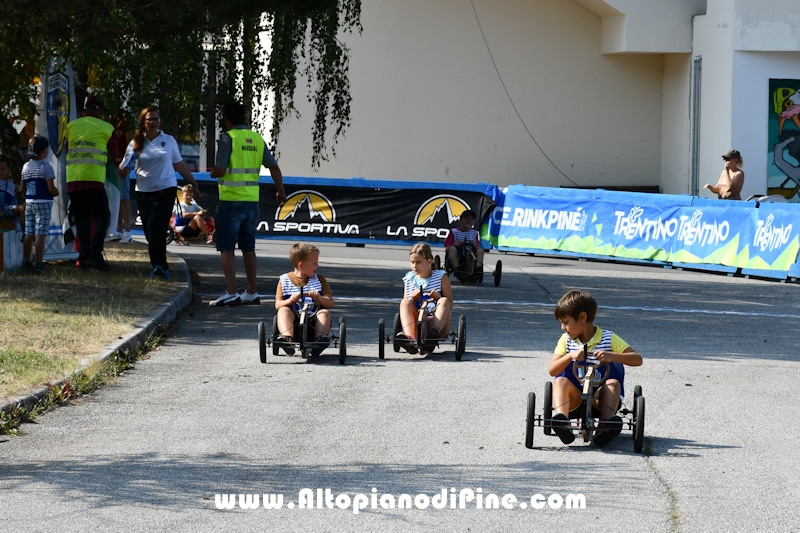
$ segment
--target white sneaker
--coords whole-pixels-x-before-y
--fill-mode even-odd
[[[260,301],[261,295],[256,292],[252,294],[246,291],[240,295],[241,303],[248,305],[260,305]]]
[[[234,306],[239,305],[243,302],[239,293],[231,294],[225,292],[224,294],[214,301],[210,302],[209,306]]]
[[[132,236],[130,232],[124,232],[120,240],[121,243],[127,244],[132,242]]]
[[[117,241],[119,241],[122,237],[123,236],[119,233],[113,233],[108,235],[105,239],[106,242]]]

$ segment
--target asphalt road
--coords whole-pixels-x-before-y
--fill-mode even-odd
[[[466,355],[456,363],[451,345],[426,358],[394,353],[388,345],[385,361],[377,358],[378,319],[391,323],[402,289],[400,279],[408,267],[404,248],[321,246],[320,271],[329,279],[337,301],[333,317],[347,316],[348,360],[340,367],[333,352],[313,361],[269,356],[269,365],[258,362],[257,322],[272,322],[271,298],[262,305],[212,309],[207,304],[223,287],[218,255],[208,246],[173,247],[200,276],[196,302],[176,323],[166,343],[109,387],[23,427],[22,436],[0,437],[0,520],[4,531],[51,531],[55,529],[127,531],[576,531],[784,531],[800,529],[796,511],[800,462],[792,406],[798,401],[792,378],[800,369],[792,342],[799,332],[798,286],[676,270],[515,255],[487,254],[487,263],[504,260],[502,286],[454,284],[455,314],[465,314],[468,325]],[[523,446],[526,396],[531,390],[541,397],[548,363],[561,330],[552,313],[553,303],[569,288],[589,289],[601,305],[596,323],[617,332],[644,356],[644,365],[627,371],[626,388],[641,384],[647,401],[645,454],[634,454],[630,433],[624,433],[603,450],[577,442],[568,447],[537,429],[533,451]],[[426,509],[382,509],[381,495],[429,496],[470,488],[475,496],[464,508]],[[260,293],[272,294],[279,274],[290,269],[287,243],[258,242]],[[361,493],[368,508],[355,515],[352,508],[299,509],[299,493],[302,488],[331,489],[331,500],[342,504]],[[284,494],[282,509],[217,509],[217,494]],[[586,509],[520,509],[535,495],[584,495]],[[514,509],[477,509],[477,495],[515,495]],[[370,507],[374,487],[378,508]]]

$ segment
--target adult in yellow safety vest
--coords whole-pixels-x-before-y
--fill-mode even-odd
[[[108,143],[114,130],[112,125],[102,120],[103,104],[95,95],[89,95],[86,100],[83,117],[68,123],[66,130],[66,164],[67,192],[70,200],[69,214],[76,228],[79,257],[77,266],[84,268],[96,268],[102,271],[109,271],[110,267],[103,257],[104,240],[108,230],[110,216],[107,196],[105,190],[106,166],[108,159]]]
[[[255,252],[255,232],[259,219],[259,177],[261,166],[268,168],[277,189],[276,197],[278,205],[283,205],[286,199],[281,170],[261,135],[246,126],[246,111],[244,105],[237,103],[230,103],[223,108],[224,121],[227,131],[219,139],[215,164],[210,173],[211,177],[219,179],[219,203],[215,215],[217,248],[221,255],[221,260],[226,283],[226,292],[209,304],[213,306],[229,306],[243,304],[260,304],[260,295],[256,292],[257,264]],[[242,252],[247,282],[246,290],[242,295],[237,292],[234,248],[237,243]]]

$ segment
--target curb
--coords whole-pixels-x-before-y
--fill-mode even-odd
[[[103,362],[119,351],[134,351],[143,343],[154,330],[170,323],[177,317],[178,312],[188,306],[192,300],[192,285],[188,267],[185,261],[180,256],[170,253],[170,271],[174,275],[170,283],[179,286],[179,292],[169,301],[160,305],[151,315],[137,322],[131,331],[98,353],[87,357],[80,361],[80,367],[77,371],[85,369],[95,362]],[[23,396],[13,398],[7,403],[0,406],[0,411],[8,413],[15,408],[21,407],[29,411],[48,395],[51,387],[43,386]],[[52,384],[58,386],[63,385],[64,379]]]

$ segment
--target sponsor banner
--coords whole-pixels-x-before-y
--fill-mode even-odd
[[[800,248],[799,239],[800,227],[797,207],[778,204],[763,203],[758,209],[752,209],[751,237],[746,244],[743,255],[747,263],[742,267],[751,269],[788,271],[797,258]]]
[[[743,267],[746,262],[746,253],[742,254],[751,235],[752,211],[756,211],[754,204],[747,204],[729,201],[709,200],[703,201],[698,198],[698,202],[690,206],[681,207],[678,215],[678,230],[673,236],[668,262],[695,264],[714,264],[726,266]]]
[[[73,74],[71,64],[60,58],[50,57],[46,70],[40,81],[40,87],[44,100],[44,112],[36,116],[35,127],[36,132],[48,138],[51,149],[46,160],[53,166],[56,177],[56,186],[61,193],[54,199],[48,235],[45,240],[44,260],[70,259],[78,256],[70,240],[65,234],[65,229],[70,227],[67,218],[69,197],[66,193],[66,165],[65,134],[67,122],[77,119],[73,83]]]
[[[596,190],[593,195],[582,191],[554,190],[553,195],[546,195],[541,188],[529,192],[526,186],[512,186],[507,189],[504,197],[494,211],[489,224],[489,239],[497,247],[523,250],[530,249],[561,251],[590,255],[598,255],[655,261],[667,261],[673,235],[679,230],[676,216],[677,206],[650,201],[633,204],[620,200],[625,197],[617,193],[610,194],[608,200],[598,199]],[[647,200],[650,195],[636,194],[637,199]]]
[[[467,209],[473,209],[481,220],[494,208],[494,202],[486,194],[487,184],[450,187],[446,184],[426,184],[422,188],[420,183],[359,180],[341,180],[313,178],[284,178],[287,201],[283,206],[278,206],[275,199],[276,189],[273,183],[262,178],[260,200],[260,219],[257,229],[257,236],[272,238],[327,240],[346,242],[378,242],[391,243],[427,241],[433,244],[444,242],[450,228],[455,227],[462,212]],[[216,180],[205,180],[203,174],[199,173],[201,196],[199,204],[214,213],[218,200]]]
[[[657,262],[724,266],[757,270],[788,271],[797,258],[800,244],[796,207],[784,204],[761,204],[759,209],[752,203],[711,200],[681,196],[595,191],[590,192],[559,189],[546,190],[538,187],[514,186],[492,192],[497,205],[483,229],[484,236],[498,248],[523,251],[549,251]]]

